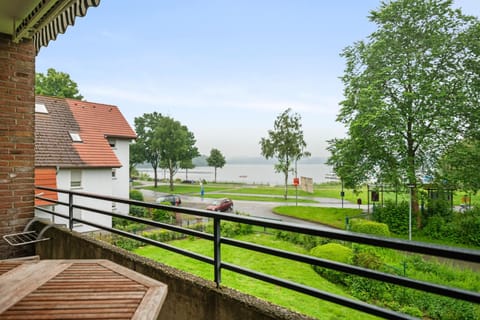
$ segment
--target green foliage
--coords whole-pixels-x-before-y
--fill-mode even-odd
[[[208,164],[208,166],[210,166],[214,167],[215,171],[215,183],[217,180],[217,168],[221,168],[226,164],[226,160],[223,154],[217,149],[213,148],[210,152],[210,156],[206,159]]]
[[[330,243],[326,244],[317,246],[310,250],[310,254],[316,257],[328,260],[332,260],[338,262],[347,264],[351,261],[353,253],[352,249],[337,243]],[[314,270],[323,277],[328,280],[334,283],[344,285],[346,284],[346,280],[348,276],[346,273],[341,272],[318,266],[313,266]]]
[[[46,75],[42,73],[36,73],[35,94],[40,95],[59,97],[70,98],[81,100],[84,98],[79,92],[77,85],[77,83],[70,79],[70,75],[66,73],[57,71],[53,68],[49,68]]]
[[[383,207],[377,206],[374,210],[372,216],[374,220],[378,222],[387,224],[390,231],[396,234],[408,234],[409,210],[409,202],[403,201],[398,204],[392,201],[386,201]]]
[[[316,237],[311,235],[307,235],[294,232],[275,230],[275,235],[276,239],[280,239],[280,240],[289,242],[303,247],[307,250],[310,250],[315,247],[321,245],[325,244],[330,242],[330,240],[326,238]]]
[[[254,226],[240,223],[233,222],[223,221],[221,223],[221,233],[223,237],[225,237],[232,238],[237,236],[250,234],[253,233],[253,227]],[[209,233],[213,234],[213,223],[209,223],[205,226],[205,230],[208,234]]]
[[[461,213],[457,213],[451,217],[446,217],[439,215],[435,215],[428,218],[426,226],[422,229],[422,233],[432,239],[436,239],[447,240],[452,243],[458,243],[466,245],[480,247],[480,208],[474,208],[474,209]]]
[[[136,143],[139,146],[134,149],[139,155],[136,160],[144,160],[151,164],[154,171],[155,187],[157,187],[157,179],[158,181],[157,168],[159,167],[168,169],[169,173],[170,190],[173,190],[174,176],[182,163],[185,164],[200,154],[195,146],[196,141],[193,133],[188,130],[188,128],[172,118],[155,112],[134,118],[137,137]]]
[[[176,215],[172,212],[167,210],[159,209],[153,209],[152,212],[152,220],[159,222],[170,222],[174,217]],[[170,203],[167,204],[170,205]]]
[[[138,190],[130,190],[129,195],[129,197],[131,200],[144,201],[144,197],[142,192]]]
[[[371,12],[369,18],[377,27],[372,34],[344,49],[342,55],[346,61],[346,68],[342,78],[345,97],[337,120],[348,128],[347,138],[330,140],[328,150],[333,154],[329,162],[344,181],[353,186],[370,179],[395,184],[406,181],[413,184],[417,182],[417,172],[432,172],[438,160],[447,148],[467,136],[479,134],[480,105],[478,101],[478,87],[480,80],[477,62],[480,56],[478,41],[480,30],[477,18],[463,15],[459,9],[453,8],[451,0],[399,0],[395,1],[382,1],[378,9]]]
[[[294,113],[290,115],[291,109],[289,108],[277,117],[274,123],[274,129],[268,131],[268,138],[261,138],[260,144],[261,146],[261,154],[267,159],[276,158],[278,162],[275,166],[275,172],[281,172],[284,176],[284,185],[285,189],[284,198],[287,199],[288,193],[288,175],[291,170],[292,172],[292,165],[303,157],[311,156],[309,152],[305,151],[306,143],[304,140],[300,114]]]
[[[387,224],[378,222],[361,219],[351,219],[350,222],[350,230],[354,232],[364,233],[369,234],[388,237],[389,235],[390,237],[390,232]]]

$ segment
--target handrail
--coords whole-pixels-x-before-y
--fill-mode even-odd
[[[174,208],[175,212],[205,217],[213,219],[214,228],[213,235],[203,232],[137,217],[106,211],[74,203],[74,197],[83,197],[121,203],[155,209],[172,210],[171,206],[96,194],[39,186],[35,187],[40,190],[52,191],[67,194],[69,201],[63,202],[46,198],[40,195],[35,197],[56,204],[68,207],[69,216],[37,206],[36,209],[68,220],[70,230],[76,222],[117,234],[152,245],[213,265],[214,269],[214,281],[220,286],[222,269],[228,270],[313,296],[322,299],[378,316],[391,319],[413,319],[408,315],[382,308],[363,302],[335,295],[313,288],[234,265],[221,261],[221,245],[226,244],[241,248],[335,270],[441,295],[476,303],[480,303],[480,294],[476,292],[435,284],[341,263],[240,241],[221,236],[221,221],[228,221],[305,234],[399,250],[461,260],[476,263],[480,263],[480,250],[464,249],[405,240],[388,238],[355,233],[341,230],[328,230],[296,224],[276,221],[269,221],[259,218],[221,213],[198,209],[179,207]],[[113,217],[121,218],[155,227],[205,239],[213,242],[214,248],[214,258],[208,257],[182,249],[139,235],[101,225],[93,222],[75,218],[72,213],[74,208],[85,210]]]

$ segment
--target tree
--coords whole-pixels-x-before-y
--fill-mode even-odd
[[[42,73],[36,73],[36,78],[35,93],[41,95],[69,98],[81,100],[84,98],[79,92],[77,85],[77,83],[70,79],[70,75],[66,73],[62,72],[58,72],[52,68],[48,68],[46,76]]]
[[[222,153],[217,149],[213,148],[214,149],[211,149],[209,157],[207,159],[208,166],[213,166],[214,168],[215,176],[214,174],[215,179],[214,180],[216,184],[217,180],[217,168],[222,168],[226,164],[226,160]]]
[[[198,149],[195,146],[196,141],[193,133],[190,132],[187,127],[170,117],[163,117],[160,126],[157,126],[155,131],[158,138],[161,142],[160,155],[162,167],[167,168],[169,172],[169,179],[170,189],[172,192],[174,188],[173,183],[175,174],[178,170],[182,162],[190,161],[199,155]]]
[[[186,173],[185,179],[188,180],[188,170],[191,169],[195,168],[195,164],[194,166],[192,159],[187,159],[180,162],[180,168],[185,169],[185,173]]]
[[[160,113],[153,112],[134,119],[135,130],[137,134],[137,138],[135,143],[132,147],[132,154],[131,159],[135,159],[139,163],[146,161],[152,166],[154,173],[154,186],[158,187],[158,169],[161,159],[160,154],[161,144],[162,142],[158,136],[156,128],[161,125],[163,117]]]
[[[304,141],[300,115],[296,113],[291,114],[291,110],[289,107],[277,117],[274,123],[274,129],[268,131],[268,138],[261,138],[260,144],[261,146],[261,153],[266,159],[275,158],[279,161],[275,166],[275,171],[284,174],[284,181],[285,185],[284,198],[287,199],[288,193],[288,174],[293,170],[292,165],[302,158],[310,156],[309,152],[305,151],[306,145],[305,141]]]
[[[440,159],[437,172],[439,181],[443,181],[450,186],[454,186],[463,191],[477,193],[480,188],[480,172],[478,169],[478,164],[480,161],[480,140],[465,140],[451,147],[444,156]]]
[[[378,25],[378,29],[370,35],[366,41],[359,41],[343,50],[342,56],[346,59],[346,67],[343,78],[345,100],[341,102],[341,109],[336,121],[342,122],[348,129],[348,137],[329,141],[329,149],[332,155],[328,161],[342,178],[354,185],[372,179],[387,183],[416,185],[419,178],[432,172],[439,157],[452,145],[462,138],[478,132],[479,102],[479,44],[480,28],[476,18],[463,15],[460,10],[452,10],[452,0],[399,0],[390,2],[383,2],[377,11],[372,11],[369,19]],[[416,208],[416,187],[413,187],[412,194]],[[420,214],[417,221],[420,226]]]
[[[154,171],[155,187],[157,187],[157,182],[158,178],[157,169],[162,168],[168,169],[169,173],[169,177],[170,191],[174,189],[173,182],[173,178],[179,167],[182,162],[190,161],[194,158],[199,155],[198,150],[195,146],[196,142],[193,133],[189,132],[187,127],[172,118],[155,112],[149,114],[145,114],[141,117],[138,117],[134,119],[137,136],[136,144],[140,145],[136,150],[143,154],[143,159],[151,164]]]

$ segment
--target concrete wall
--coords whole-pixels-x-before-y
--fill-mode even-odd
[[[24,227],[33,216],[34,198],[34,114],[35,52],[32,40],[17,44],[12,42],[9,35],[0,34],[0,236],[22,231]],[[0,259],[13,257],[17,255],[28,254],[28,248],[14,248],[10,246],[0,237]]]
[[[158,280],[168,285],[168,294],[158,319],[187,320],[246,320],[250,319],[261,320],[272,320],[276,319],[285,320],[306,320],[311,318],[289,311],[256,298],[224,287],[216,288],[215,283],[194,276],[142,257],[133,254],[129,252],[92,239],[78,233],[55,227],[51,227],[45,234],[53,239],[36,244],[36,253],[43,259],[107,259]],[[38,229],[43,225],[37,224]]]

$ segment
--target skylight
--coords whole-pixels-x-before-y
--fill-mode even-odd
[[[48,111],[45,105],[46,104],[39,103],[35,103],[35,112],[38,113],[48,114]]]
[[[71,138],[73,142],[82,142],[82,140],[79,133],[73,132],[69,132]]]

